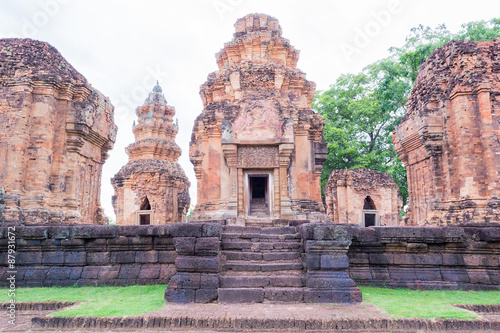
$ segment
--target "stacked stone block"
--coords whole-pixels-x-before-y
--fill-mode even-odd
[[[165,226],[146,226],[130,227],[82,225],[78,226],[44,226],[16,227],[16,283],[18,287],[31,286],[67,286],[157,284],[167,284],[175,272],[174,264],[176,256],[169,228]],[[7,282],[7,228],[0,228],[0,286],[5,286]]]
[[[497,290],[500,283],[500,268],[499,264],[500,250],[500,227],[492,224],[484,226],[452,227],[403,227],[352,228],[353,241],[348,253],[350,266],[349,274],[359,285],[369,285],[384,286],[393,288],[430,289]]]
[[[218,297],[220,262],[220,241],[222,233],[222,226],[217,223],[186,223],[172,225],[171,232],[177,256],[175,263],[176,272],[170,282],[165,294],[165,298],[168,302],[181,303],[188,303],[192,302],[205,303],[216,301]]]
[[[220,279],[219,302],[228,303],[260,303],[265,301],[278,302],[303,302],[305,281],[304,269],[301,259],[301,254],[303,250],[301,237],[296,227],[273,227],[267,228],[232,226],[224,226],[221,247],[222,265]]]
[[[304,260],[307,271],[306,276],[306,287],[304,293],[304,301],[318,303],[338,303],[361,302],[362,298],[361,292],[354,282],[347,273],[349,265],[347,254],[348,249],[351,244],[351,237],[348,226],[325,224],[305,224],[299,227],[304,241],[305,248]]]

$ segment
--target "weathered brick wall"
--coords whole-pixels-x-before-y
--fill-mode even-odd
[[[433,224],[438,225],[468,223],[500,222],[500,175],[498,171],[500,163],[500,74],[500,62],[498,55],[500,48],[500,39],[484,42],[452,41],[434,51],[421,66],[407,105],[408,112],[393,134],[394,147],[407,169],[409,198],[408,223],[414,225],[422,225]]]
[[[331,172],[327,183],[324,188],[326,207],[327,213],[331,218],[332,222],[337,223],[344,223],[355,224],[363,226],[362,222],[365,199],[369,197],[375,206],[371,209],[378,211],[380,225],[385,226],[394,226],[399,224],[399,214],[402,204],[402,199],[399,193],[399,188],[390,175],[384,172],[379,172],[374,170],[362,169],[339,169]]]
[[[97,90],[77,71],[73,68],[55,48],[47,43],[29,39],[8,38],[0,40],[0,182],[5,191],[5,205],[2,218],[6,223],[27,224],[49,223],[53,224],[72,223],[107,224],[107,220],[100,205],[100,196],[102,169],[116,138],[117,128],[114,122],[114,108],[107,97]]]
[[[76,284],[80,286],[95,285],[163,284],[167,284],[175,272],[175,260],[177,256],[173,245],[170,226],[108,226],[88,225],[68,226],[32,226],[26,227],[16,226],[16,283],[17,287],[30,286],[71,286]],[[7,286],[7,227],[1,227],[0,232],[0,286]]]
[[[493,289],[498,290],[500,283],[500,269],[499,265],[500,249],[500,226],[495,225],[489,226],[485,225],[480,227],[394,227],[352,228],[353,238],[348,254],[350,266],[349,275],[360,285],[371,285],[392,287],[404,287],[420,289],[432,288],[447,289]]]

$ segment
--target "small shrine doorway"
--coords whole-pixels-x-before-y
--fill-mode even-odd
[[[153,213],[149,200],[146,196],[141,205],[139,210],[136,213],[136,225],[149,225],[153,224]]]
[[[245,195],[246,211],[248,216],[259,217],[269,217],[273,210],[272,199],[271,201],[273,191],[272,184],[272,171],[257,170],[255,171],[245,171]]]
[[[367,227],[380,226],[380,220],[379,213],[372,198],[368,195],[364,200],[361,225],[363,227]]]

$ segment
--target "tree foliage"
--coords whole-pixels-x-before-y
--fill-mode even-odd
[[[322,187],[325,185],[332,170],[362,168],[388,172],[399,186],[405,205],[408,197],[406,171],[392,144],[392,133],[406,113],[406,103],[418,73],[418,68],[433,51],[454,39],[460,40],[485,41],[500,37],[500,19],[493,19],[489,21],[476,21],[463,24],[461,30],[456,33],[451,33],[444,24],[433,28],[421,26],[412,29],[403,46],[390,48],[391,56],[366,66],[360,74],[342,74],[328,90],[318,92],[313,102],[313,106],[325,119],[324,137],[328,145],[328,156],[323,168]]]

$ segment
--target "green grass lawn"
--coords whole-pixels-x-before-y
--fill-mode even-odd
[[[150,286],[108,287],[72,287],[64,288],[60,287],[42,288],[17,288],[16,293],[16,302],[59,301],[69,301],[86,302],[73,309],[62,310],[51,315],[60,316],[129,316],[138,315],[159,310],[166,304],[163,298],[167,285],[154,285]],[[393,317],[448,318],[471,319],[476,317],[467,311],[448,305],[451,304],[500,304],[500,291],[418,291],[406,289],[391,289],[371,287],[360,287],[363,294],[363,299],[384,310]],[[0,289],[0,303],[9,301],[7,289]]]
[[[16,289],[16,302],[30,302],[51,301],[86,302],[75,308],[60,311],[52,314],[58,316],[131,316],[138,315],[159,310],[165,304],[164,297],[164,293],[167,287],[166,285],[152,285],[148,286],[108,287],[68,287],[64,288],[60,287],[40,288],[20,288]],[[9,301],[7,289],[0,289],[0,302],[5,302]]]
[[[391,289],[371,287],[360,287],[363,294],[363,299],[383,309],[389,314],[395,317],[399,317],[440,318],[472,319],[477,317],[469,312],[449,305],[452,304],[500,304],[500,291],[455,291],[435,290],[421,291],[405,289]]]

